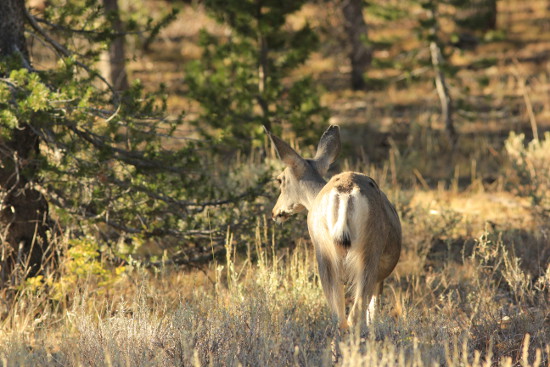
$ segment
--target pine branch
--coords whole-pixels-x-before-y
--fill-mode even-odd
[[[60,54],[66,57],[71,57],[75,55],[75,54],[64,47],[51,37],[48,34],[38,23],[35,18],[35,17],[30,14],[26,8],[25,10],[25,15],[30,24],[32,28],[42,36],[46,42],[47,42]],[[81,62],[75,59],[75,64],[87,71],[91,75],[98,77],[108,88],[118,100],[118,95],[113,87],[105,78],[95,71],[91,70],[88,66]]]
[[[156,171],[166,171],[179,174],[188,174],[189,172],[176,167],[163,165],[158,161],[149,159],[144,156],[143,152],[139,151],[130,151],[113,146],[107,143],[98,135],[86,130],[79,129],[73,124],[66,125],[76,134],[85,141],[91,144],[96,148],[102,150],[106,149],[115,154],[115,158],[133,166],[144,169]]]
[[[101,35],[103,32],[92,30],[76,29],[63,26],[50,22],[47,20],[42,18],[34,17],[36,22],[44,24],[48,26],[52,29],[58,31],[62,31],[72,33],[90,35]],[[110,36],[115,38],[117,37],[121,37],[129,35],[142,35],[146,33],[152,29],[145,29],[147,30],[133,31],[127,31],[115,33],[109,33]]]
[[[49,202],[60,208],[67,210],[70,214],[90,220],[97,220],[119,231],[130,234],[139,234],[147,238],[169,236],[192,238],[223,238],[223,234],[218,230],[190,230],[184,231],[169,229],[158,228],[151,230],[145,229],[146,225],[142,228],[131,227],[115,220],[110,219],[103,213],[95,213],[82,206],[78,206],[80,210],[75,210],[72,201],[66,199],[61,191],[57,190],[50,186],[44,186],[35,182],[33,187],[43,195],[48,198]]]

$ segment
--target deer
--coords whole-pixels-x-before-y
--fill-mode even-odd
[[[328,182],[324,179],[332,163],[336,160],[341,148],[339,126],[331,125],[320,138],[314,158],[305,160],[289,144],[265,129],[280,159],[287,166],[276,179],[280,187],[280,194],[272,211],[272,219],[279,224],[284,222],[294,214],[307,210],[307,227],[315,252],[321,284],[330,309],[337,318],[340,331],[347,331],[351,326],[360,325],[365,321],[367,327],[371,324],[380,301],[384,279],[391,274],[399,260],[402,241],[401,223],[395,207],[373,179],[366,175],[356,172],[345,172],[334,175]],[[347,319],[346,317],[345,284],[348,284],[352,300]]]

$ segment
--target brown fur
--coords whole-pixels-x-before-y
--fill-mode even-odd
[[[346,252],[336,251],[335,257],[318,257],[321,279],[326,278],[325,292],[328,299],[338,299],[339,286],[330,281],[335,278],[335,274],[328,274],[335,271],[344,272],[343,277],[351,283],[351,290],[354,300],[347,323],[356,325],[362,317],[370,303],[373,296],[377,296],[381,292],[383,280],[391,274],[399,259],[401,248],[401,225],[395,209],[373,179],[363,174],[352,172],[345,172],[333,177],[319,192],[318,197],[321,198],[335,189],[340,193],[350,193],[356,188],[368,203],[368,215],[364,220],[362,228],[358,229],[358,233],[351,233],[351,242]],[[320,239],[310,229],[310,234],[316,246],[327,247],[320,252],[330,252],[329,248],[335,245],[324,239]],[[334,304],[330,307],[336,310],[343,306]],[[354,208],[348,206],[348,212],[353,213]],[[315,226],[308,223],[310,228]],[[342,303],[341,298],[337,303]]]
[[[346,172],[337,175],[327,182],[322,177],[336,158],[340,147],[338,126],[330,126],[320,140],[316,155],[313,160],[304,160],[287,144],[275,136],[270,136],[282,160],[286,163],[287,168],[278,178],[286,184],[281,185],[281,194],[273,210],[273,218],[278,221],[283,221],[300,208],[308,209],[308,229],[315,249],[322,286],[330,308],[338,317],[341,328],[347,328],[351,324],[359,324],[368,307],[367,324],[372,319],[377,296],[381,293],[383,280],[391,274],[399,259],[401,247],[401,227],[399,218],[395,209],[373,179],[360,173]],[[344,286],[342,279],[350,282],[353,301],[347,320],[345,310]]]

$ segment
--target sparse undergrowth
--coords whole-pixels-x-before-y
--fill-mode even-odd
[[[509,192],[486,191],[474,180],[466,191],[420,188],[405,189],[389,183],[406,169],[407,157],[395,152],[394,166],[369,167],[367,173],[376,179],[396,204],[403,223],[404,247],[400,262],[385,286],[383,308],[372,327],[339,336],[335,321],[329,313],[319,282],[311,245],[308,241],[303,218],[298,217],[283,226],[272,226],[266,218],[257,218],[255,231],[248,226],[226,233],[225,256],[199,268],[185,269],[166,265],[148,269],[138,260],[129,261],[124,267],[109,268],[107,259],[96,256],[98,248],[91,239],[67,242],[69,250],[61,263],[62,275],[30,279],[17,290],[16,296],[3,298],[0,332],[0,366],[187,366],[191,365],[310,366],[333,366],[333,350],[337,344],[341,355],[336,365],[349,366],[485,366],[498,365],[546,366],[550,355],[550,247],[547,225],[541,224],[538,207]],[[246,177],[258,162],[251,160],[235,164],[236,175]],[[516,181],[511,176],[504,186],[514,186],[521,193],[529,191],[531,180]],[[262,198],[256,209],[259,214],[270,199]]]
[[[487,190],[476,179],[463,191],[451,184],[450,189],[400,186],[402,174],[408,170],[409,156],[395,151],[392,163],[377,168],[370,165],[365,172],[376,179],[396,205],[403,222],[404,248],[398,267],[385,286],[383,310],[371,328],[356,331],[340,337],[321,290],[311,247],[308,241],[303,218],[299,217],[281,227],[271,225],[266,218],[247,218],[248,224],[228,231],[225,242],[225,256],[197,269],[184,269],[166,265],[150,269],[131,256],[124,267],[110,268],[108,259],[103,259],[93,239],[69,240],[67,256],[62,259],[61,274],[28,279],[16,292],[16,297],[3,297],[0,331],[0,366],[187,366],[191,365],[310,366],[333,365],[333,345],[338,344],[341,355],[337,364],[344,366],[485,366],[498,365],[546,366],[550,357],[550,246],[547,223],[540,221],[540,205],[514,194],[545,193],[528,177],[507,176],[504,184]],[[259,162],[251,159],[231,164],[235,173],[225,184],[254,175]],[[252,209],[260,217],[272,199],[263,197],[249,207],[234,207],[233,211]],[[539,156],[519,143],[515,147],[529,158]],[[358,162],[342,164],[346,168],[362,170]],[[514,187],[513,193],[498,191],[499,187]]]
[[[0,358],[3,366],[32,365],[140,366],[237,365],[263,366],[276,365],[320,366],[333,364],[332,343],[339,343],[341,356],[337,364],[345,366],[476,366],[505,365],[547,366],[550,350],[550,328],[549,324],[550,268],[548,264],[548,242],[505,232],[482,230],[478,237],[464,240],[459,251],[454,251],[462,220],[457,220],[453,229],[448,224],[448,218],[417,207],[413,214],[403,215],[406,241],[403,256],[404,262],[386,285],[384,306],[379,318],[370,329],[356,330],[339,338],[335,322],[328,313],[317,276],[310,244],[302,240],[293,251],[286,248],[277,250],[271,234],[279,228],[269,228],[259,221],[255,240],[249,245],[256,258],[237,256],[236,244],[228,234],[225,260],[198,271],[187,271],[166,267],[153,272],[140,268],[128,269],[108,288],[102,287],[97,279],[80,279],[62,302],[49,299],[45,291],[22,290],[13,302],[13,308],[2,324],[0,335]],[[436,240],[427,228],[440,228]],[[534,250],[542,257],[531,256]],[[447,246],[438,246],[439,241],[445,242]]]

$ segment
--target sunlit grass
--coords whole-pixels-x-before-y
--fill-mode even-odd
[[[312,250],[308,242],[300,240],[293,251],[276,242],[278,228],[259,220],[253,238],[247,243],[237,243],[228,232],[225,259],[210,264],[201,271],[163,267],[155,271],[138,268],[130,269],[106,290],[96,281],[82,281],[66,294],[67,303],[48,300],[47,290],[21,291],[2,325],[0,335],[0,358],[5,366],[26,365],[105,365],[138,366],[175,365],[332,365],[335,345],[340,351],[339,364],[345,366],[430,366],[434,364],[453,366],[509,365],[540,366],[548,361],[550,330],[548,323],[549,307],[550,268],[541,269],[548,261],[532,256],[545,250],[549,243],[532,231],[533,237],[481,227],[474,221],[476,236],[469,236],[463,229],[468,206],[459,215],[450,208],[445,213],[433,203],[429,205],[413,205],[403,214],[405,246],[400,264],[386,285],[383,310],[372,327],[339,336],[335,321],[329,313],[319,284]]]

